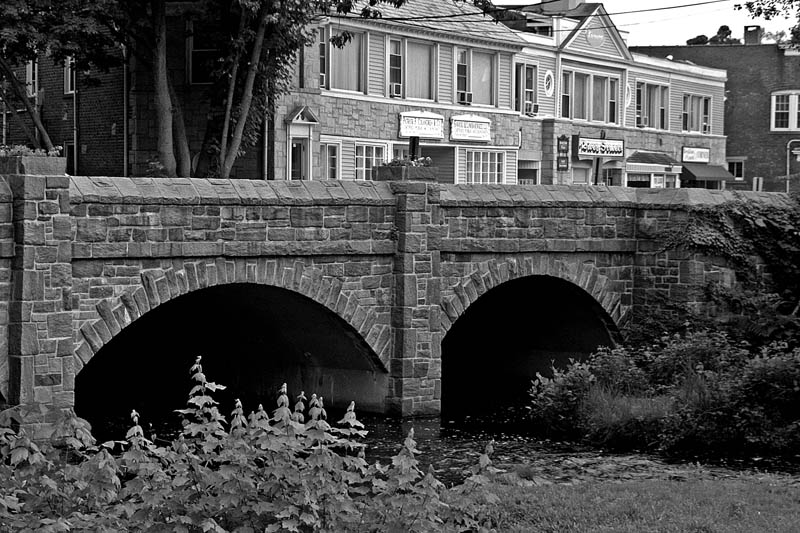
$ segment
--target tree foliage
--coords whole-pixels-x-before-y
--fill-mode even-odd
[[[753,17],[760,17],[769,20],[779,17],[782,17],[787,19],[791,18],[795,20],[795,24],[790,28],[791,42],[794,45],[800,44],[800,3],[794,0],[749,0],[735,6],[736,9],[745,10],[750,13]]]

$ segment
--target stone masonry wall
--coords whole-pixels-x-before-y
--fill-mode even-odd
[[[603,308],[610,331],[633,315],[667,300],[703,306],[703,286],[711,280],[735,283],[733,271],[722,261],[686,252],[663,252],[660,231],[686,221],[689,206],[733,200],[734,192],[693,189],[664,190],[568,186],[443,185],[423,182],[265,181],[77,177],[8,175],[0,193],[0,262],[11,262],[11,276],[0,277],[0,290],[9,293],[0,303],[0,330],[8,323],[7,357],[0,358],[0,383],[11,403],[42,403],[62,408],[73,404],[75,375],[119,331],[158,305],[191,291],[226,283],[263,283],[295,291],[329,308],[357,331],[374,351],[377,365],[389,374],[386,408],[405,415],[438,413],[441,403],[441,341],[457,318],[484,293],[507,281],[529,275],[558,276],[584,289]],[[735,197],[776,204],[787,200],[784,195],[740,193]],[[11,219],[15,246],[11,250]]]

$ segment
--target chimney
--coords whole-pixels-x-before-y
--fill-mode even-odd
[[[764,32],[763,27],[756,25],[749,25],[744,27],[744,45],[757,45],[761,44]]]

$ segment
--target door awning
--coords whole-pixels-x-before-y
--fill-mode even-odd
[[[709,181],[720,181],[735,180],[735,177],[723,167],[718,165],[712,165],[692,163],[683,163],[682,180]]]

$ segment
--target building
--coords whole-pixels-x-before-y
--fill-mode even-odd
[[[737,178],[739,187],[750,189],[758,178],[763,178],[763,190],[786,191],[785,175],[800,173],[800,165],[792,151],[800,147],[800,141],[789,143],[800,136],[800,52],[790,47],[777,44],[762,44],[763,30],[757,26],[746,26],[744,44],[724,45],[669,46],[634,47],[634,51],[663,59],[669,57],[674,61],[690,61],[694,64],[726,69],[728,74],[725,98],[725,119],[727,139],[726,160],[728,169]]]
[[[442,183],[604,184],[650,187],[704,186],[721,187],[729,176],[722,166],[726,164],[723,106],[726,76],[723,70],[632,53],[600,3],[564,0],[509,11],[500,25],[467,3],[415,0],[398,9],[386,7],[384,19],[332,16],[321,21],[318,42],[300,52],[293,91],[279,102],[257,148],[238,160],[236,176],[266,179],[373,179],[376,165],[411,155],[430,157]],[[42,105],[48,125],[78,108],[77,128],[60,130],[55,144],[73,145],[79,174],[111,174],[93,162],[95,153],[102,153],[108,168],[122,168],[115,174],[144,174],[154,155],[153,96],[147,71],[130,60],[125,68],[109,74],[102,87],[111,94],[128,95],[107,106],[93,88],[80,89],[70,109],[68,98],[62,102],[63,114],[48,109],[55,99],[47,97]],[[170,72],[183,104],[191,150],[200,151],[207,113],[202,95],[209,85],[202,66],[214,49],[177,9],[169,19]],[[353,37],[343,49],[331,45],[329,38],[346,29]],[[84,123],[83,114],[99,116]]]

